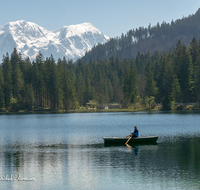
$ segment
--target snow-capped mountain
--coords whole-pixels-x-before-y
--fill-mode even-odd
[[[86,51],[90,50],[91,48],[99,43],[102,44],[106,42],[109,38],[103,34],[99,30],[89,23],[85,23],[76,25],[64,26],[58,30],[50,31],[46,30],[45,28],[41,27],[36,24],[31,22],[27,22],[23,20],[14,22],[10,22],[0,27],[0,60],[8,51],[9,55],[13,52],[14,46],[21,53],[24,58],[28,57],[32,60],[34,60],[39,51],[43,54],[44,58],[48,57],[52,54],[56,62],[58,58],[63,58],[64,56],[68,59],[76,60],[84,55]]]

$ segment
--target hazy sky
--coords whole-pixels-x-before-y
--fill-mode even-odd
[[[62,26],[66,26],[74,24],[79,24],[85,22],[89,22],[102,31],[106,36],[113,37],[121,36],[122,33],[126,33],[128,30],[137,28],[141,26],[147,27],[150,22],[152,26],[157,24],[159,22],[166,21],[168,24],[172,20],[180,19],[184,16],[186,17],[196,12],[200,6],[200,0],[160,0],[119,0],[100,0],[98,1],[92,0],[20,0],[2,0],[1,4],[0,19],[0,26],[12,21],[23,20],[33,22],[49,30],[53,30],[61,28]]]

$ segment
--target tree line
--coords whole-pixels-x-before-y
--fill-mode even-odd
[[[199,24],[200,16],[200,9],[198,9],[196,13],[187,17],[183,17],[182,19],[178,19],[174,21],[172,20],[170,24],[165,22],[159,23],[152,27],[150,23],[148,27],[141,27],[134,29],[132,29],[125,33],[122,33],[120,37],[111,38],[107,43],[98,45],[93,47],[90,51],[88,51],[82,59],[87,63],[90,59],[95,60],[98,58],[103,60],[108,59],[112,56],[118,55],[121,61],[125,58],[131,58],[136,56],[138,51],[145,54],[149,50],[152,55],[156,51],[165,51],[171,49],[171,47],[175,46],[179,38],[183,44],[189,45],[191,40],[195,36],[198,40],[200,37],[200,28]]]
[[[10,57],[7,53],[3,58],[0,68],[0,107],[1,111],[12,111],[42,109],[47,108],[53,110],[65,110],[77,108],[81,106],[86,106],[86,103],[91,102],[98,104],[109,103],[119,103],[126,108],[134,105],[138,103],[144,107],[151,107],[154,102],[165,105],[164,109],[168,109],[169,102],[180,102],[184,103],[191,102],[200,102],[200,44],[194,36],[189,46],[184,45],[179,39],[173,52],[161,52],[156,51],[152,56],[149,51],[145,54],[138,52],[136,57],[131,59],[126,58],[121,61],[118,56],[113,56],[106,60],[90,61],[86,63],[80,59],[75,64],[71,60],[61,59],[55,61],[52,55],[44,60],[43,55],[39,53],[34,61],[30,62],[29,58],[23,59],[21,55],[15,47]]]

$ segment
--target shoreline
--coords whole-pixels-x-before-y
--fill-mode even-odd
[[[4,112],[0,112],[0,115],[8,114],[12,115],[17,114],[47,114],[72,113],[100,113],[117,112],[154,112],[160,111],[159,112],[175,111],[196,111],[200,110],[200,107],[199,107],[192,105],[186,105],[188,106],[180,107],[176,107],[175,109],[167,110],[161,110],[160,106],[153,109],[143,109],[125,108],[107,109],[82,109],[84,108],[79,109],[61,110],[42,109],[41,109],[29,111],[25,110],[21,110],[17,112],[7,112],[9,111]]]

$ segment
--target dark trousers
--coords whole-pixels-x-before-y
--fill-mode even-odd
[[[136,135],[132,135],[132,138],[136,138],[137,136]]]

